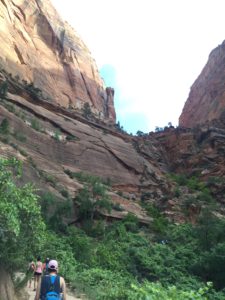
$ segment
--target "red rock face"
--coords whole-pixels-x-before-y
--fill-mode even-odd
[[[25,80],[43,91],[47,101],[55,102],[64,107],[76,110],[82,109],[85,102],[89,103],[92,111],[96,116],[104,120],[110,120],[115,123],[115,113],[114,106],[108,100],[108,95],[104,88],[103,82],[89,51],[76,32],[70,27],[68,23],[63,22],[49,0],[5,0],[0,2],[0,49],[0,67],[15,76],[19,76],[20,80]]]
[[[202,124],[206,122],[215,119],[219,119],[221,115],[225,109],[225,41],[214,50],[213,50],[209,56],[208,62],[197,79],[194,83],[192,87],[188,98],[185,104],[181,115],[179,119],[179,125],[183,127],[189,127],[191,128],[198,124]]]

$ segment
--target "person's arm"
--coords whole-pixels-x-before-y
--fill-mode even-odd
[[[34,299],[35,300],[39,300],[40,298],[41,283],[41,280],[39,280],[38,285],[36,291],[36,295]]]
[[[63,300],[64,300],[68,299],[66,297],[66,286],[64,278],[60,277],[60,284],[62,291],[63,296]]]

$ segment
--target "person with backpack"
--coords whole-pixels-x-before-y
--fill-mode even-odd
[[[43,267],[40,256],[38,256],[37,259],[36,266],[35,264],[34,281],[34,291],[36,290],[36,286],[39,284],[42,273]]]
[[[42,277],[41,283],[38,286],[36,293],[35,300],[40,300],[38,299],[45,300],[57,300],[61,299],[66,300],[66,286],[64,278],[58,275],[58,262],[55,260],[50,260],[48,266],[48,270],[49,274]]]
[[[43,268],[43,271],[45,275],[48,275],[48,267],[50,259],[48,258],[46,258]]]

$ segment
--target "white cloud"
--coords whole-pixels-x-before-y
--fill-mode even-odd
[[[123,101],[122,105],[118,105],[119,115],[124,115],[135,112],[142,113],[148,120],[148,126],[147,131],[158,126],[164,126],[170,121],[176,125],[191,86],[203,67],[211,50],[224,40],[225,19],[224,14],[225,4],[223,0],[188,0],[184,1],[176,0],[116,0],[112,1],[106,0],[51,0],[63,16],[79,33],[91,51],[99,67],[105,64],[113,65],[116,71],[117,81],[120,97],[119,101]]]

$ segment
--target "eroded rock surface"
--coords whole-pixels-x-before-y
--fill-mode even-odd
[[[89,51],[84,43],[75,31],[70,25],[62,20],[54,8],[49,0],[5,0],[0,2],[0,43],[1,47],[0,60],[0,67],[18,78],[34,84],[34,86],[42,90],[43,94],[47,100],[58,104],[63,107],[78,110],[82,109],[85,102],[89,103],[92,111],[98,118],[115,122],[115,112],[113,104],[113,98],[109,98],[95,63]]]
[[[185,104],[181,115],[179,119],[179,125],[183,127],[187,127],[192,128],[199,124],[203,124],[208,121],[221,118],[221,114],[225,111],[225,48],[225,42],[224,42],[213,50],[209,56],[208,62],[192,86],[190,92],[189,96]]]

